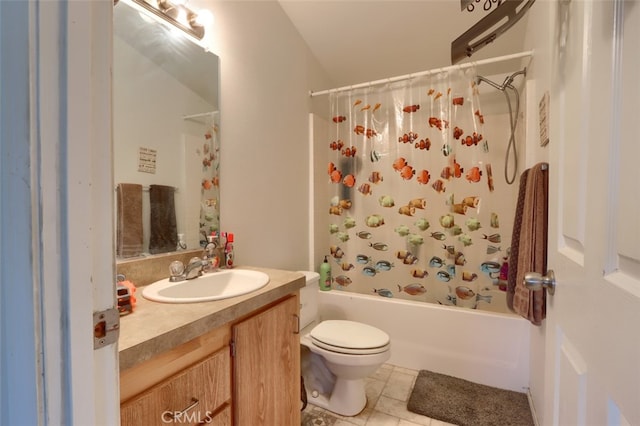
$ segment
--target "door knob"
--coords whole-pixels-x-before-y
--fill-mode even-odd
[[[534,272],[530,272],[525,275],[523,280],[525,287],[533,291],[540,290],[545,287],[550,295],[554,295],[556,285],[555,276],[553,270],[548,270],[546,275],[543,276],[542,274]]]

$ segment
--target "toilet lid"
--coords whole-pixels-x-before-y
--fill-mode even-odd
[[[325,349],[337,352],[356,354],[368,354],[379,353],[387,350],[390,340],[388,334],[374,327],[364,324],[356,322],[343,320],[328,320],[322,322],[312,329],[309,334],[314,344]]]

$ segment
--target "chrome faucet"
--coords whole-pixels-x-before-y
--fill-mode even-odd
[[[169,279],[170,282],[176,282],[193,279],[199,277],[202,273],[203,268],[207,262],[197,257],[190,259],[188,264],[185,268],[182,262],[177,261],[173,262],[170,267],[171,271],[171,275]]]
[[[198,276],[202,275],[202,269],[205,263],[201,259],[196,257],[191,259],[185,269],[184,275],[186,280],[197,278]]]

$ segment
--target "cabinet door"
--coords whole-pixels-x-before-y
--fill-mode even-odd
[[[291,425],[300,426],[300,350],[298,322],[299,308],[298,296],[294,295],[265,311],[236,324],[233,328],[233,340],[235,345],[234,372],[234,423],[239,426],[272,425],[284,426]]]
[[[121,425],[146,425],[165,425],[170,423],[189,424],[209,423],[219,411],[229,404],[231,395],[230,386],[230,360],[228,347],[217,352],[210,357],[150,389],[139,396],[121,405]],[[218,420],[224,419],[222,415]]]

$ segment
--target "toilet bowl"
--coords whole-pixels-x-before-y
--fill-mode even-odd
[[[303,330],[300,340],[302,375],[305,381],[308,402],[312,404],[344,416],[354,416],[361,412],[366,405],[365,379],[390,358],[390,338],[385,332],[369,325],[347,320],[334,320],[316,321],[317,305],[315,301],[318,289],[318,274],[314,272],[304,272],[308,284],[301,290],[301,315]]]

